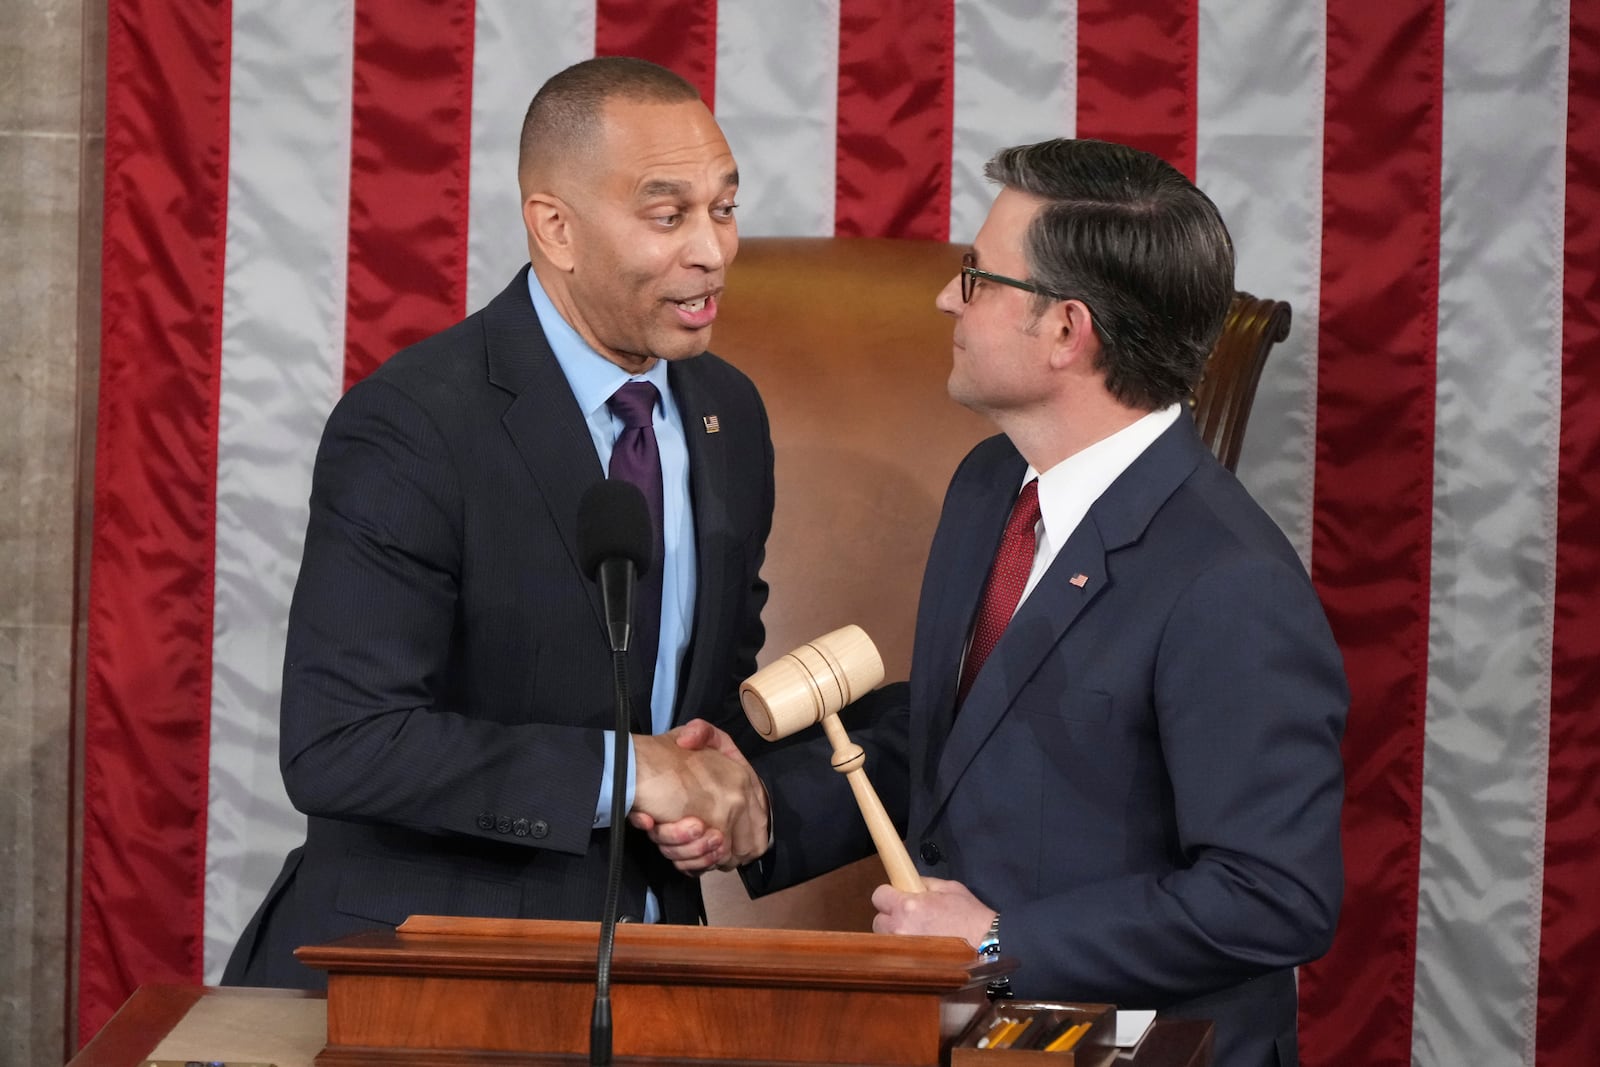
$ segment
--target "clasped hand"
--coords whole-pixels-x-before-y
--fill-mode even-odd
[[[633,740],[638,767],[634,803],[628,821],[646,832],[678,870],[692,875],[712,868],[729,869],[757,858],[768,849],[769,815],[766,789],[730,737],[704,720],[696,719],[662,735],[635,735]]]

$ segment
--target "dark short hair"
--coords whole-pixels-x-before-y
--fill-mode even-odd
[[[1231,239],[1214,203],[1173,166],[1154,155],[1122,145],[1089,139],[1058,139],[1000,150],[984,168],[988,179],[1046,201],[1029,226],[1024,247],[1031,280],[1051,293],[1081,300],[1089,306],[1102,349],[1098,366],[1112,395],[1129,406],[1153,411],[1187,398],[1198,383],[1207,358],[1221,330],[1234,294],[1234,254]],[[1034,310],[1041,314],[1052,300],[1037,296]]]
[[[581,150],[595,131],[603,105],[613,99],[666,103],[674,103],[700,100],[700,94],[693,84],[669,69],[641,59],[615,56],[591,58],[568,67],[547,80],[534,96],[524,117],[519,144],[518,174],[524,174],[532,161],[539,158],[563,158]]]

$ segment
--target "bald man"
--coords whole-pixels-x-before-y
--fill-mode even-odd
[[[636,642],[629,654],[636,715],[625,779],[630,813],[652,819],[699,818],[712,828],[712,860],[728,867],[756,856],[768,843],[767,805],[759,783],[730,745],[748,729],[737,703],[737,684],[754,670],[767,589],[759,574],[773,509],[773,455],[764,406],[748,378],[706,350],[737,239],[735,161],[714,119],[689,82],[639,59],[601,58],[578,64],[549,79],[532,101],[522,131],[518,178],[531,262],[482,311],[399,353],[344,396],[328,420],[316,460],[305,552],[290,614],[281,711],[281,763],[289,798],[308,818],[306,842],[292,852],[228,961],[225,983],[317,989],[326,977],[296,962],[293,949],[425,914],[599,919],[607,865],[614,720],[611,658],[598,591],[578,566],[576,516],[584,491],[605,477],[624,423],[655,438],[660,465],[658,623],[653,656]],[[704,921],[697,883],[673,869],[643,834],[628,828],[620,911],[635,920]],[[623,387],[646,402],[630,417],[614,398]]]

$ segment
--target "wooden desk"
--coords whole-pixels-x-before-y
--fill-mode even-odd
[[[294,991],[163,985],[141,987],[87,1046],[69,1062],[68,1067],[135,1067],[165,1042],[161,1055],[181,1060],[214,1058],[219,1054],[238,1060],[257,1061],[270,1054],[276,1067],[311,1067],[326,1038],[325,1002],[320,995]],[[1157,1020],[1135,1053],[1118,1053],[1118,1067],[1210,1067],[1211,1024],[1185,1020]],[[576,1067],[587,1062],[587,1057],[545,1055],[498,1061],[523,1067]],[[617,1067],[706,1067],[717,1061],[693,1060],[652,1060],[620,1056]],[[250,1045],[252,1030],[261,1030],[264,1019],[271,1024],[270,1044]],[[190,1013],[202,1005],[206,1018],[203,1033]],[[771,1067],[775,1065],[749,1064],[745,1067]],[[207,1037],[221,1029],[221,1038]]]

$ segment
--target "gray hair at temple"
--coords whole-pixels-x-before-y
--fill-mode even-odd
[[[665,67],[635,57],[596,57],[570,66],[549,78],[533,97],[522,124],[519,147],[518,176],[525,183],[535,163],[565,164],[585,157],[593,141],[604,105],[613,99],[658,103],[677,103],[701,100],[695,85]]]
[[[1188,398],[1197,384],[1234,296],[1234,254],[1231,239],[1214,203],[1174,167],[1155,155],[1118,144],[1086,139],[1057,139],[1000,150],[984,167],[991,181],[1045,200],[1025,235],[1025,253],[1031,280],[1047,291],[1087,303],[1102,350],[1098,366],[1110,393],[1124,404],[1151,411]],[[1035,314],[1042,314],[1052,298],[1035,297]]]

